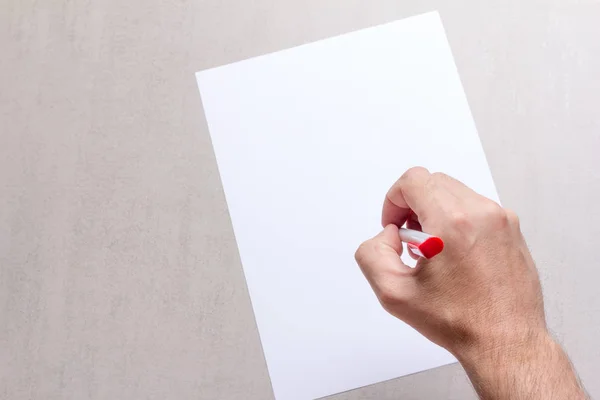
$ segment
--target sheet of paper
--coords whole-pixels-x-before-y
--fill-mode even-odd
[[[419,165],[454,176],[490,198],[497,200],[497,194],[440,19],[437,13],[427,14],[197,73],[198,82],[274,392],[278,400],[314,399],[455,362],[452,356],[383,311],[352,257],[359,243],[380,231],[380,214],[384,196],[391,184],[409,167]]]

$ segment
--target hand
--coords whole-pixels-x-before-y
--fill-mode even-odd
[[[385,228],[378,236],[363,243],[356,253],[356,259],[382,305],[388,312],[409,324],[429,339],[453,353],[463,364],[473,380],[483,381],[488,389],[495,385],[486,381],[485,376],[498,372],[497,363],[518,360],[519,365],[532,361],[540,351],[554,354],[558,348],[547,333],[541,288],[536,268],[520,230],[517,216],[494,202],[476,193],[461,183],[443,174],[431,174],[424,168],[413,168],[405,173],[390,189],[384,203],[382,221]],[[445,243],[444,252],[430,260],[420,259],[413,270],[401,262],[402,246],[397,229],[406,223],[411,228],[421,228],[425,232],[442,238]],[[488,398],[511,398],[514,393],[498,390],[499,397],[484,393],[483,388],[479,395]]]
[[[443,174],[431,174],[423,168],[414,168],[405,173],[390,190],[385,201],[382,218],[385,229],[380,235],[364,243],[356,253],[356,259],[385,309],[393,315],[405,321],[434,342],[454,353],[474,347],[484,351],[489,347],[518,345],[546,332],[542,295],[537,271],[520,231],[518,219],[515,214],[502,208],[496,203],[476,193],[459,182]],[[402,252],[402,244],[398,235],[398,228],[406,223],[412,210],[417,217],[423,231],[442,238],[445,243],[445,250],[432,260],[420,259],[415,270],[403,264],[399,256]]]

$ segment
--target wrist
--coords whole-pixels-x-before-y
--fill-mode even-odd
[[[529,363],[533,361],[541,354],[547,354],[562,351],[559,346],[552,338],[546,328],[528,328],[520,330],[509,327],[493,334],[479,336],[468,343],[464,343],[450,350],[467,371],[477,368],[482,371],[487,369],[496,370],[501,366],[508,366],[513,363]]]
[[[485,346],[466,346],[454,354],[463,366],[481,399],[492,400],[511,398],[544,399],[551,398],[588,399],[578,379],[568,358],[559,344],[553,340],[547,330],[542,330],[531,330],[524,334],[513,336],[511,340],[497,341],[491,341]]]

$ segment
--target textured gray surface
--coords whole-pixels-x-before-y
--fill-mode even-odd
[[[600,366],[600,299],[596,289],[600,276],[597,244],[600,240],[600,113],[600,0],[475,0],[404,2],[393,0],[198,0],[66,1],[0,0],[0,321],[0,399],[269,399],[273,398],[193,73],[200,70],[431,10],[440,11],[503,203],[520,213],[525,233],[541,270],[551,328],[566,347],[590,393],[600,397],[600,381],[594,379]],[[332,397],[332,399],[463,399],[475,397],[461,369],[454,365]],[[580,231],[582,238],[565,232],[565,226]]]

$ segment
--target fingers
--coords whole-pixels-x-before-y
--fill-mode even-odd
[[[401,227],[406,221],[412,209],[417,216],[422,225],[427,220],[440,220],[460,206],[481,197],[462,183],[442,173],[430,173],[426,168],[416,167],[408,170],[392,187],[388,192],[384,204],[382,218],[383,227],[391,223]]]
[[[383,208],[382,221],[383,227],[393,223],[401,227],[405,222],[412,209],[417,215],[421,215],[427,207],[426,185],[429,180],[431,175],[427,169],[420,167],[416,167],[408,170],[402,176],[392,187],[387,193]]]
[[[403,249],[398,231],[398,227],[394,225],[388,225],[383,231],[373,238],[361,244],[355,255],[356,260],[363,271],[367,278],[371,277],[379,273],[396,269],[401,270],[407,267],[402,263],[400,259]]]
[[[363,273],[369,282],[380,301],[384,306],[403,301],[411,296],[415,288],[414,270],[407,266],[401,261],[400,257],[402,253],[402,243],[398,234],[398,227],[394,225],[388,225],[380,234],[362,244],[357,251],[355,257]]]

